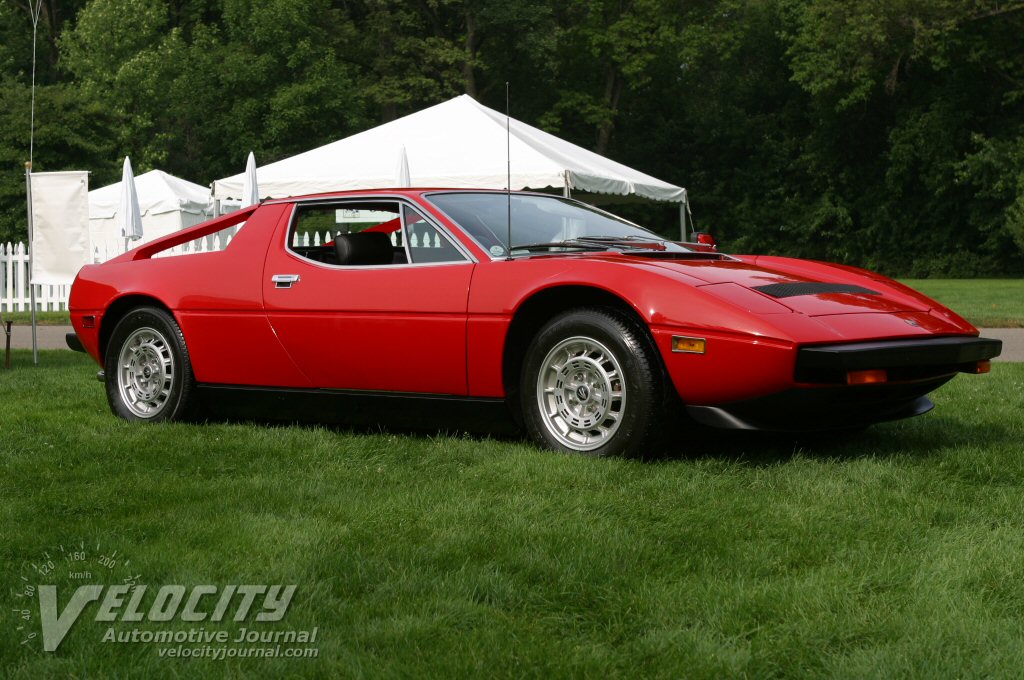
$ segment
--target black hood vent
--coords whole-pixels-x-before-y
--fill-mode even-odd
[[[879,292],[856,285],[833,283],[804,282],[802,283],[781,283],[752,287],[757,291],[776,298],[783,298],[808,295],[842,293],[857,294],[880,295]]]

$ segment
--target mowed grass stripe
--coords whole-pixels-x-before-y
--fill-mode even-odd
[[[1024,364],[996,364],[989,376],[961,376],[935,394],[938,410],[921,418],[873,427],[861,435],[825,438],[710,435],[691,441],[680,431],[680,454],[652,463],[553,455],[516,440],[256,424],[130,426],[110,416],[92,364],[79,354],[44,351],[40,369],[29,368],[29,353],[18,352],[15,371],[0,374],[0,506],[3,594],[14,590],[29,561],[60,544],[94,541],[127,554],[146,584],[298,583],[295,602],[279,628],[320,628],[319,657],[312,660],[170,660],[145,646],[99,643],[105,627],[89,618],[76,624],[56,656],[23,648],[13,626],[0,627],[1,674],[7,677],[479,677],[628,677],[819,676],[1016,677],[1024,659],[1024,536],[1020,508],[1024,502]]]
[[[1024,328],[1024,279],[904,279],[903,283],[933,298],[956,312],[978,327],[1005,328]]]

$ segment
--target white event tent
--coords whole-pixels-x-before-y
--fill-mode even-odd
[[[410,187],[507,188],[508,161],[511,162],[511,189],[559,189],[568,195],[570,191],[635,197],[679,203],[684,211],[686,191],[511,118],[506,139],[506,115],[482,105],[466,94],[339,141],[257,168],[257,175],[260,197],[274,198],[341,190],[396,187],[396,162],[406,154]],[[243,191],[244,172],[213,182],[213,197],[219,200],[239,199]]]
[[[212,213],[209,189],[158,170],[154,170],[135,177],[134,181],[138,198],[143,227],[142,239],[130,243],[132,248],[209,219]],[[122,182],[89,191],[89,230],[94,249],[98,250],[100,261],[124,251],[124,239],[118,219],[119,206],[122,196]]]

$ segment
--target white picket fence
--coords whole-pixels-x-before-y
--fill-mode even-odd
[[[28,284],[29,260],[29,250],[25,243],[0,243],[0,311],[31,311],[31,298]],[[67,311],[71,285],[44,285],[40,284],[36,286],[36,311]],[[227,247],[234,235],[230,233],[221,238],[221,233],[196,240],[160,253],[155,257],[166,257],[216,251]],[[123,253],[124,247],[111,244],[99,244],[94,247],[93,263],[104,262]]]
[[[413,227],[409,240],[410,248],[438,248],[442,246],[441,237],[433,230],[426,232],[422,231],[418,232]],[[302,247],[319,246],[330,241],[335,237],[328,230],[322,236],[318,233],[314,232],[312,236],[307,232],[302,234],[294,233],[292,243],[293,247]],[[389,234],[392,245],[402,247],[401,232],[396,231]]]
[[[0,311],[29,311],[31,307],[28,279],[29,250],[25,243],[0,243]],[[235,234],[235,229],[228,229],[159,253],[154,257],[171,257],[223,250],[229,245]],[[60,311],[67,310],[70,285],[36,285],[37,311]],[[293,246],[298,247],[318,246],[333,239],[331,232],[307,234],[296,234],[293,239]],[[93,262],[98,263],[104,262],[123,253],[124,245],[100,244],[93,248],[94,253]],[[441,240],[437,233],[417,234],[414,230],[410,237],[410,247],[441,247]],[[402,245],[399,232],[392,232],[390,236],[392,243],[397,246]]]
[[[0,244],[0,311],[30,311],[31,307],[28,279],[28,265],[29,259],[28,248],[22,243],[14,244]],[[36,285],[36,311],[53,311],[66,310],[70,286]]]
[[[153,257],[170,257],[219,251],[228,247],[236,232],[236,228],[229,228],[211,235],[197,239],[158,253]],[[97,262],[103,262],[107,259],[97,259]]]

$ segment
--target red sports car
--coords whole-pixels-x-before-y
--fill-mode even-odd
[[[924,413],[933,407],[926,395],[959,373],[984,373],[1002,348],[952,311],[891,279],[852,267],[779,257],[723,255],[710,245],[670,242],[652,232],[576,200],[540,194],[448,189],[403,189],[337,193],[264,202],[144,245],[102,265],[83,267],[71,291],[72,347],[88,352],[100,365],[111,410],[127,420],[161,421],[199,415],[214,407],[264,405],[275,415],[324,413],[344,419],[366,414],[366,403],[386,403],[392,412],[410,413],[426,402],[449,409],[473,404],[497,406],[544,447],[600,455],[643,453],[655,436],[690,420],[712,427],[795,431],[850,428]],[[227,248],[179,254],[185,244],[214,238],[231,235]]]

